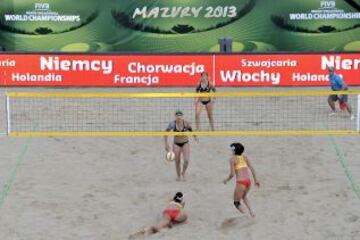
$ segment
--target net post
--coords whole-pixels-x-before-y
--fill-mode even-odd
[[[11,126],[10,111],[10,99],[8,95],[6,93],[6,106],[7,124],[6,123],[7,127],[7,135],[9,135],[11,131]]]
[[[360,132],[360,94],[358,95],[357,96],[357,116],[356,120],[357,122],[357,131]]]

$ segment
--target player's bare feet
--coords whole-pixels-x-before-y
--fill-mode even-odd
[[[182,175],[182,181],[184,181],[185,183],[186,179],[184,172]]]
[[[333,116],[337,114],[336,113],[335,111],[331,111],[329,114],[329,116]]]
[[[255,215],[253,211],[250,211],[250,216],[254,218],[255,218]]]
[[[129,235],[128,238],[129,239],[135,239],[146,234],[149,230],[151,228],[147,227],[144,227],[144,228],[136,232]]]
[[[243,207],[243,205],[242,207],[241,205],[237,207],[238,211],[243,214],[245,213],[245,211]]]

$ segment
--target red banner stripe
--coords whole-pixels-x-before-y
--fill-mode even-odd
[[[342,75],[348,85],[360,85],[360,53],[346,53],[342,54],[271,54],[191,55],[112,55],[40,54],[0,54],[0,86],[76,86],[121,87],[184,87],[197,85],[201,72],[206,71],[216,86],[321,86],[328,85],[328,66],[334,66],[338,74]]]

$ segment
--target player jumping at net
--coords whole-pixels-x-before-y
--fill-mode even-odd
[[[200,97],[195,99],[195,114],[196,126],[196,130],[200,131],[200,115],[203,107],[204,105],[207,112],[211,130],[214,131],[214,121],[213,117],[214,103],[215,98],[205,97]],[[215,88],[209,80],[208,73],[206,72],[202,72],[201,74],[201,78],[197,87],[196,90],[197,93],[210,93],[210,91],[216,92]]]
[[[344,95],[333,94],[328,97],[328,103],[332,111],[329,115],[333,115],[336,114],[335,102],[339,100],[339,105],[341,110],[346,108],[346,109],[350,115],[350,119],[354,119],[354,115],[352,114],[352,110],[350,105],[348,102],[348,95],[342,94]],[[334,91],[347,91],[348,87],[344,80],[339,76],[340,75],[335,74],[335,70],[333,66],[328,68],[329,72],[329,80],[331,88]]]
[[[249,160],[243,153],[245,149],[241,143],[233,143],[230,145],[232,153],[232,156],[229,162],[230,164],[230,173],[228,177],[222,182],[225,184],[229,181],[235,176],[236,178],[236,184],[233,197],[235,208],[242,213],[246,212],[241,204],[241,200],[248,209],[251,216],[255,218],[255,215],[251,208],[250,203],[247,196],[249,191],[251,187],[251,182],[249,174],[249,168],[251,172],[255,183],[259,188],[260,184],[257,179],[255,170]]]
[[[173,198],[168,204],[164,211],[162,213],[162,217],[160,221],[156,224],[154,225],[150,225],[143,228],[141,230],[130,235],[129,238],[132,239],[140,235],[148,235],[153,234],[158,232],[162,229],[168,227],[170,228],[174,224],[182,223],[186,221],[188,217],[184,210],[185,204],[183,193],[179,192],[177,192]]]
[[[190,159],[190,154],[189,137],[186,135],[176,135],[174,137],[173,150],[175,154],[175,164],[177,177],[176,181],[186,180],[186,171],[188,167]],[[183,111],[177,110],[175,114],[175,121],[170,122],[165,131],[184,132],[192,132],[192,127],[188,121],[184,120],[183,115]],[[168,143],[168,136],[164,136],[165,146],[165,151],[170,152],[170,147]],[[181,171],[181,155],[182,153],[184,162]],[[194,139],[198,142],[197,136],[193,135]]]

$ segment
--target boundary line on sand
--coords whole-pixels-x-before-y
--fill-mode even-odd
[[[360,189],[359,187],[354,180],[354,179],[351,172],[346,164],[344,155],[336,141],[334,136],[329,136],[329,140],[331,143],[336,153],[338,162],[342,167],[351,185],[351,187],[353,191],[357,197],[360,202]]]
[[[1,192],[0,193],[0,209],[1,209],[4,203],[6,198],[10,192],[10,191],[15,180],[17,174],[25,158],[24,158],[29,148],[29,146],[32,140],[31,136],[30,138],[26,139],[26,141],[24,145],[22,147],[20,152],[16,158],[16,164],[10,175],[7,180],[6,180]]]

